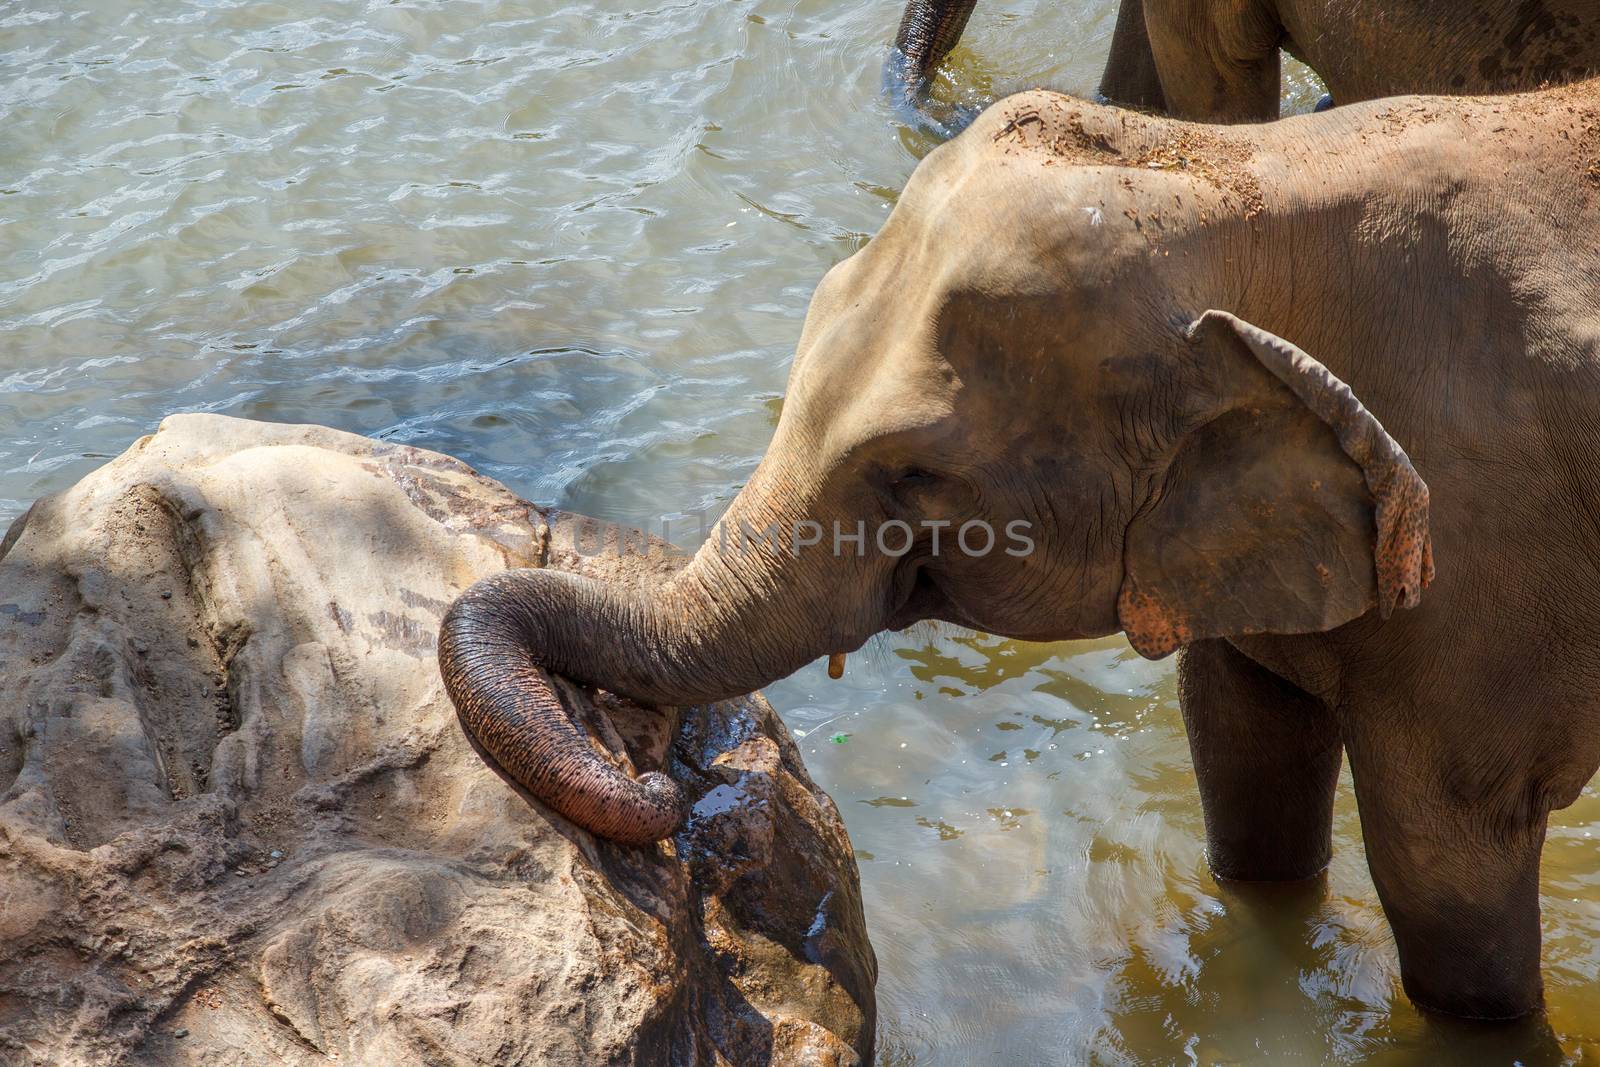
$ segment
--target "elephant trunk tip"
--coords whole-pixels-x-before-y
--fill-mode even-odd
[[[541,570],[503,572],[474,584],[451,605],[442,623],[438,646],[440,672],[465,734],[480,757],[499,774],[586,831],[620,843],[645,846],[672,835],[683,823],[688,811],[683,792],[671,778],[654,771],[632,779],[595,753],[587,734],[570,715],[548,673],[550,636],[546,631],[555,619],[574,613],[572,577]]]
[[[647,846],[671,836],[684,825],[689,809],[686,796],[677,782],[661,772],[646,772],[634,780],[617,773],[614,781],[626,784],[625,795],[599,805],[594,818],[579,823],[592,833],[619,843],[637,846]]]
[[[897,110],[913,110],[926,95],[929,87],[930,75],[917,60],[898,45],[891,45],[885,58],[882,75],[883,88]]]

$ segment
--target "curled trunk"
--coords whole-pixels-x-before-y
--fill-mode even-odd
[[[601,758],[568,715],[546,671],[647,704],[686,705],[713,702],[749,692],[838,647],[841,617],[863,620],[843,627],[858,643],[881,625],[881,611],[842,608],[836,591],[847,567],[824,569],[769,543],[731,555],[714,538],[682,571],[654,587],[621,586],[555,570],[511,570],[483,579],[463,593],[445,614],[438,645],[441,673],[465,731],[485,757],[548,806],[596,835],[631,844],[646,844],[670,835],[685,818],[685,798],[671,778],[653,772],[632,780]],[[756,510],[735,504],[730,529],[741,529],[735,517]]]
[[[560,814],[598,835],[629,844],[644,844],[666,837],[680,825],[686,807],[680,789],[665,774],[647,773],[635,781],[601,759],[569,717],[546,669],[562,670],[562,657],[552,655],[549,621],[576,610],[585,595],[565,581],[573,576],[543,570],[512,570],[481,580],[459,597],[443,620],[438,649],[441,672],[463,728],[479,754]]]

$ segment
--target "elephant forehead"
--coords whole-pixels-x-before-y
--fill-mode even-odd
[[[824,412],[830,416],[865,395],[877,403],[908,403],[949,383],[955,376],[941,354],[936,334],[944,287],[907,272],[884,272],[867,263],[849,272],[830,274],[828,285],[814,301],[791,376],[785,408],[808,414]]]
[[[1152,262],[1150,228],[1144,221],[1152,202],[1164,197],[1169,204],[1174,191],[1163,188],[1154,194],[1125,185],[1100,169],[1078,168],[1029,176],[1027,169],[1041,169],[1031,163],[993,165],[981,183],[975,182],[955,217],[941,217],[935,205],[927,201],[904,200],[885,228],[884,261],[898,266],[892,285],[904,291],[894,305],[917,314],[926,323],[943,316],[945,325],[960,324],[963,311],[977,316],[980,322],[1005,325],[1031,308],[1050,312],[1044,317],[1055,326],[1116,296],[1134,276],[1148,273]]]
[[[835,383],[831,389],[809,394],[792,408],[798,426],[817,451],[816,460],[824,465],[879,448],[891,449],[900,444],[912,450],[951,419],[955,411],[954,397],[961,388],[960,379],[938,372],[933,358],[921,360],[903,358],[882,360],[873,374]]]

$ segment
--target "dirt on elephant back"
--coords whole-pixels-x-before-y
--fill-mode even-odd
[[[1002,114],[1000,128],[991,136],[994,143],[1048,154],[1046,166],[1058,161],[1079,166],[1112,166],[1151,171],[1176,171],[1192,175],[1240,203],[1247,219],[1257,217],[1265,206],[1259,181],[1249,167],[1255,150],[1246,138],[1224,134],[1211,127],[1156,118],[1119,109],[1099,108],[1061,94],[1039,92],[1024,94]]]
[[[1542,86],[1532,91],[1507,97],[1475,98],[1420,96],[1394,102],[1377,113],[1377,132],[1393,137],[1444,118],[1457,117],[1464,121],[1471,132],[1462,134],[1478,145],[1496,141],[1519,153],[1525,150],[1526,139],[1534,128],[1554,123],[1564,141],[1573,146],[1572,169],[1579,181],[1600,188],[1600,77],[1564,86]]]
[[[1567,138],[1576,144],[1578,151],[1576,165],[1581,180],[1594,187],[1600,187],[1600,77],[1579,84],[1536,94],[1528,98],[1533,114],[1540,116],[1556,114],[1560,125],[1567,133]]]

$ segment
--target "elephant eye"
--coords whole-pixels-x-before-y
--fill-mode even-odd
[[[905,469],[900,472],[891,480],[890,487],[896,494],[919,490],[932,485],[938,481],[938,475],[924,468],[912,466]]]

